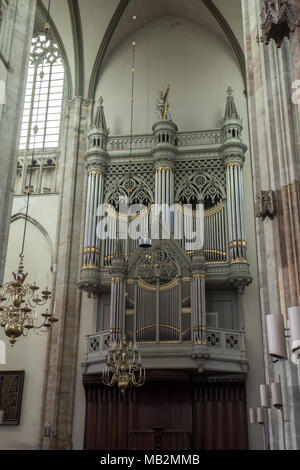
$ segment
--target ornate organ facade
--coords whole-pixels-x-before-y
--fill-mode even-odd
[[[153,135],[115,137],[109,135],[104,113],[102,97],[98,102],[89,136],[89,149],[85,156],[87,164],[87,191],[84,241],[80,288],[98,298],[98,332],[92,332],[87,341],[87,371],[93,372],[95,358],[105,363],[104,343],[108,336],[117,340],[124,336],[140,343],[146,367],[157,362],[155,358],[160,351],[164,352],[165,361],[161,361],[159,367],[169,367],[173,360],[180,361],[183,368],[205,370],[245,371],[247,367],[244,332],[242,291],[251,281],[247,256],[247,243],[244,202],[243,171],[246,148],[242,139],[242,121],[237,111],[231,89],[229,87],[224,119],[221,128],[208,131],[181,133],[172,120],[160,120],[153,125]],[[164,209],[172,206],[175,210],[162,209],[159,221],[159,235],[146,250],[139,246],[139,240],[128,236],[131,224],[138,224],[145,238],[151,238],[151,225],[153,221],[153,204],[161,204]],[[199,229],[196,206],[204,209],[204,247],[196,251],[189,241],[189,233]],[[123,213],[120,204],[123,198],[133,204],[142,204],[143,210],[127,217]],[[187,204],[190,209],[187,215],[182,207]]]

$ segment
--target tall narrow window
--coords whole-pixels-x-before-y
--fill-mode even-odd
[[[57,148],[59,140],[61,118],[64,84],[64,67],[59,53],[58,46],[50,39],[46,39],[45,34],[41,33],[33,38],[32,43],[26,88],[26,92],[22,123],[20,143],[20,150],[32,149],[34,147],[41,150],[52,148]],[[38,132],[35,138],[33,130],[36,124],[38,128]],[[43,71],[43,79],[40,78]]]

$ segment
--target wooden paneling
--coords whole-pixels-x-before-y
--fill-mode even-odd
[[[140,389],[128,391],[124,396],[116,389],[103,386],[99,376],[89,375],[84,376],[86,399],[85,450],[234,450],[247,449],[248,445],[245,382],[245,375],[227,376],[196,376],[183,371],[163,371],[148,371],[146,385]]]

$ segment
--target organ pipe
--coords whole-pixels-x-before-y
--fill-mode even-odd
[[[205,344],[206,314],[205,291],[205,273],[193,274],[192,285],[192,311],[194,330],[194,342],[197,344]]]
[[[246,235],[245,216],[244,195],[244,191],[242,169],[242,164],[234,162],[236,163],[228,163],[226,169],[227,190],[228,196],[227,200],[228,222],[229,245],[230,251],[230,257],[231,261],[238,260],[246,260],[247,256],[247,244]]]
[[[205,257],[206,261],[211,262],[219,262],[226,261],[226,240],[225,217],[225,211],[224,202],[222,201],[211,209],[205,211],[205,215],[204,226],[205,230],[204,249]]]
[[[111,292],[110,315],[110,335],[112,341],[117,341],[121,340],[124,331],[125,311],[125,282],[123,277],[112,277],[111,284]]]
[[[85,225],[84,248],[83,265],[86,266],[100,267],[100,240],[97,236],[97,209],[103,202],[104,174],[98,170],[93,170],[88,173],[86,209]]]

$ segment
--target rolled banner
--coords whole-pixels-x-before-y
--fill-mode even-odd
[[[293,353],[295,353],[299,348],[300,350],[300,307],[290,307],[288,310],[289,319],[290,333],[290,337],[291,337],[290,341],[292,352]]]
[[[256,425],[258,424],[257,419],[257,409],[253,408],[250,408],[250,424]]]
[[[283,407],[283,400],[282,396],[281,383],[277,382],[278,383],[272,383],[271,385],[271,389],[272,403],[273,407],[277,408],[279,409]]]
[[[2,424],[4,419],[4,411],[2,410],[0,410],[0,424]]]
[[[278,314],[272,314],[266,316],[267,333],[269,349],[269,354],[273,357],[280,359],[287,359],[287,355],[285,338],[285,334],[284,319],[282,315]]]
[[[263,384],[264,385],[260,385],[260,389],[261,405],[262,408],[271,408],[270,393],[270,389],[269,385]]]
[[[257,421],[259,425],[263,425],[265,424],[264,413],[264,408],[260,407],[258,408],[257,409]]]

